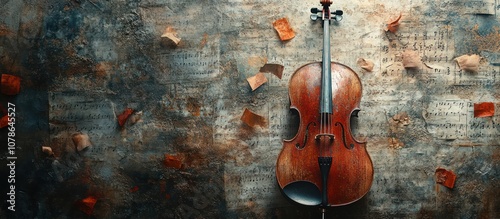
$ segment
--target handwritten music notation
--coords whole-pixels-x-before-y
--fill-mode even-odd
[[[226,201],[228,208],[232,210],[246,208],[253,206],[260,206],[266,208],[271,208],[286,205],[286,200],[281,195],[276,182],[275,169],[274,165],[266,166],[260,166],[257,164],[251,164],[253,165],[242,167],[226,166],[224,176],[224,185],[226,196]]]
[[[117,126],[116,115],[114,111],[114,107],[111,101],[102,98],[97,98],[95,95],[82,93],[77,94],[74,92],[67,93],[63,92],[51,92],[49,95],[49,122],[51,141],[66,142],[72,146],[72,135],[76,133],[83,133],[88,135],[92,144],[88,154],[98,154],[102,152],[106,152],[112,150],[116,147],[113,143],[116,138]]]
[[[463,0],[462,4],[465,9],[465,12],[469,14],[477,14],[494,15],[495,13],[496,4],[495,0]]]
[[[498,130],[500,120],[498,115],[488,119],[478,118],[474,118],[474,113],[473,102],[469,100],[445,100],[443,101],[436,101],[430,102],[426,110],[423,115],[427,123],[427,130],[437,138],[439,139],[452,140],[456,139],[465,140],[469,140],[477,142],[487,142],[491,140],[500,138],[500,133]]]

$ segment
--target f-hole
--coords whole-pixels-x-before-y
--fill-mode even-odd
[[[360,128],[359,119],[358,115],[360,110],[358,109],[357,109],[353,111],[350,118],[350,130],[352,134],[352,135],[355,139],[359,139],[362,135],[360,132]]]

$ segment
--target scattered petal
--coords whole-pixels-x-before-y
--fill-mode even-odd
[[[463,55],[459,57],[455,58],[455,59],[461,70],[468,71],[473,73],[477,73],[479,70],[479,63],[481,59],[481,58],[479,55],[475,54],[471,55]]]
[[[450,171],[443,168],[437,168],[435,172],[435,176],[436,182],[437,183],[441,184],[451,189],[452,188],[454,187],[455,179],[456,181],[456,176],[454,172],[450,170]]]
[[[366,60],[362,58],[359,58],[357,61],[357,63],[360,67],[369,72],[372,72],[374,67],[374,63],[370,60]]]
[[[277,31],[281,41],[285,41],[290,40],[295,37],[295,34],[289,23],[287,18],[282,18],[273,22],[274,29]]]
[[[406,50],[406,51],[402,53],[402,63],[405,68],[417,68],[421,66],[422,62],[420,55],[419,56],[418,51],[410,50]]]
[[[260,68],[259,72],[266,73],[268,72],[273,74],[279,78],[280,79],[282,78],[283,70],[284,70],[284,66],[279,64],[265,64],[264,66]]]
[[[72,137],[73,142],[77,150],[77,151],[81,151],[85,149],[86,148],[91,146],[91,143],[88,135],[87,134],[79,133],[74,133]]]
[[[480,103],[474,103],[474,117],[478,117],[476,118],[483,117],[491,117],[494,115],[495,111],[495,107],[494,103],[490,102],[484,102]]]
[[[118,122],[121,128],[122,127],[125,125],[125,124],[127,120],[134,111],[133,109],[129,108],[125,109],[120,115],[118,115],[117,119],[118,117]]]
[[[46,154],[47,156],[51,156],[54,155],[54,154],[51,147],[46,146],[42,146],[42,152]]]
[[[251,77],[247,78],[247,80],[253,92],[255,90],[262,85],[267,82],[267,79],[263,73],[260,72],[255,75]]]
[[[1,93],[2,93],[6,95],[15,95],[19,93],[20,91],[20,83],[21,79],[19,77],[12,75],[6,74],[2,74],[1,81]]]
[[[8,126],[8,115],[4,115],[0,120],[0,128],[4,128],[4,127]]]
[[[92,215],[94,208],[95,205],[97,201],[96,197],[90,196],[86,198],[81,200],[77,203],[78,206],[81,211],[88,215]]]
[[[171,168],[180,169],[182,168],[182,161],[179,157],[175,155],[165,154],[164,165]]]
[[[399,17],[398,17],[394,20],[388,22],[385,30],[394,33],[398,30],[400,24],[399,22],[402,17],[402,13],[400,13]]]
[[[177,34],[175,30],[171,27],[167,27],[164,33],[163,33],[161,37],[167,39],[171,42],[177,45],[180,43],[181,39],[177,37]]]
[[[251,127],[255,127],[256,126],[265,127],[267,126],[267,122],[265,118],[253,112],[246,108],[241,118],[242,121],[246,124]]]

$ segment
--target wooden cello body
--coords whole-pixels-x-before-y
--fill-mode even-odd
[[[328,22],[324,21],[324,38],[323,61],[307,64],[296,70],[289,81],[289,96],[292,109],[297,110],[300,118],[299,128],[294,138],[284,141],[282,150],[277,158],[276,171],[277,181],[284,195],[290,199],[302,205],[325,207],[346,205],[355,202],[361,198],[370,190],[373,179],[373,165],[370,157],[366,149],[366,143],[356,140],[351,133],[350,121],[352,116],[357,116],[362,94],[362,86],[359,78],[353,70],[342,64],[331,62],[330,56]],[[321,1],[324,7],[322,12],[324,18],[326,13],[331,14],[328,8],[330,1]]]

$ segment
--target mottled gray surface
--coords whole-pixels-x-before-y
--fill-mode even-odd
[[[294,137],[298,119],[297,113],[288,110],[288,81],[295,69],[309,62],[321,60],[322,26],[309,20],[309,8],[319,6],[319,1],[221,0],[184,1],[162,0],[76,0],[56,1],[0,0],[0,72],[22,77],[21,93],[15,96],[0,95],[0,102],[5,109],[8,101],[16,105],[16,212],[10,212],[6,201],[0,211],[0,217],[17,218],[320,218],[318,209],[294,205],[283,198],[275,181],[274,165],[283,140]],[[363,199],[351,205],[330,209],[327,218],[500,218],[500,69],[499,65],[500,43],[500,5],[494,1],[369,0],[334,2],[332,9],[344,9],[344,20],[331,25],[332,59],[350,66],[359,75],[364,89],[359,117],[353,121],[355,135],[368,141],[367,147],[374,164],[375,174],[372,189]],[[245,79],[258,72],[265,63],[282,64],[285,68],[282,79],[266,73],[269,82],[252,92]],[[483,56],[478,74],[459,70],[453,59],[464,54],[477,54]],[[271,22],[286,16],[297,36],[288,42],[280,42]],[[455,187],[450,189],[435,183],[434,172],[439,166],[454,171],[457,176]],[[264,127],[250,127],[239,121],[245,107],[264,117],[269,123]],[[473,118],[473,103],[494,102],[497,110],[493,118]],[[415,69],[404,69],[400,54],[406,50],[416,50],[425,64]],[[121,128],[115,118],[128,107],[143,114],[137,124],[129,121]],[[7,150],[2,144],[0,192],[5,195],[8,191]],[[82,151],[76,151],[72,137],[76,132],[89,135],[91,146]],[[174,29],[181,41],[177,47],[161,37],[168,26]],[[91,214],[85,214],[78,202],[90,196],[98,199]],[[401,24],[397,33],[384,32],[385,24],[402,13]],[[357,58],[372,60],[375,65],[373,72],[367,72],[357,65]],[[165,154],[175,156],[183,166],[177,169],[164,164]],[[394,120],[394,116],[402,113],[408,114],[411,123],[403,125]],[[50,146],[54,152],[54,157],[41,153],[41,146]],[[1,129],[1,142],[9,130]]]

